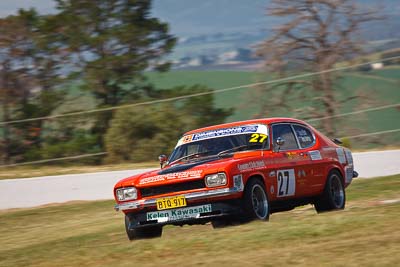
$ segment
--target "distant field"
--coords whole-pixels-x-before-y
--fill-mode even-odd
[[[358,99],[343,105],[340,112],[349,112],[370,107],[381,106],[396,103],[400,103],[400,68],[390,68],[368,72],[345,72],[342,79],[337,86],[337,90],[341,90],[343,97],[354,95],[356,93],[362,93],[367,99],[361,101]],[[262,73],[252,72],[230,71],[175,71],[163,74],[148,73],[149,79],[159,88],[170,88],[174,86],[185,85],[203,84],[214,89],[221,89],[263,81],[271,80],[272,77]],[[400,114],[398,109],[392,108],[383,110],[345,117],[340,119],[344,124],[350,125],[349,129],[343,129],[339,135],[349,135],[395,129],[400,128]],[[221,107],[228,108],[232,107],[236,109],[234,114],[227,121],[243,120],[252,118],[255,113],[259,111],[260,100],[253,97],[255,88],[242,88],[236,90],[215,94],[215,103],[217,107]],[[382,137],[385,139],[385,145],[400,144],[400,133],[391,133]],[[296,99],[292,99],[288,105],[298,108],[306,107],[309,104],[301,102]],[[270,110],[268,116],[294,116],[288,112],[280,113]],[[361,148],[364,147],[372,147],[369,145],[355,145]]]
[[[267,81],[274,78],[262,73],[255,72],[233,71],[173,71],[165,74],[153,73],[148,73],[147,75],[150,81],[158,88],[170,88],[174,86],[202,84],[214,89],[221,89],[263,81]],[[399,88],[400,82],[400,69],[384,69],[382,70],[377,70],[365,73],[357,72],[350,72],[346,73],[337,90],[341,90],[347,94],[351,94],[358,90],[362,90],[369,94],[372,94],[374,100],[381,100],[382,103],[395,103],[400,102],[400,92]],[[255,89],[246,87],[232,91],[220,93],[216,94],[216,105],[219,107],[234,107],[238,109],[233,116],[229,120],[237,120],[248,119],[253,115],[252,111],[257,110],[256,107],[249,107],[251,100],[247,94]],[[297,107],[301,107],[303,103],[292,103]],[[349,110],[353,105],[343,108]],[[247,106],[243,106],[246,102]]]
[[[272,214],[269,222],[254,222],[244,225],[215,230],[208,224],[200,226],[165,227],[162,238],[129,242],[125,235],[122,214],[112,211],[113,201],[103,201],[65,204],[39,208],[10,211],[0,211],[0,224],[2,231],[0,238],[0,266],[44,266],[174,266],[284,266],[288,265],[305,266],[397,266],[400,261],[400,201],[400,175],[354,181],[347,191],[347,205],[345,211],[317,214],[310,205],[288,212]]]

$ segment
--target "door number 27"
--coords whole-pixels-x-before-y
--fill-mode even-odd
[[[278,170],[277,173],[277,187],[278,185],[277,192],[277,197],[281,197],[292,196],[295,194],[295,185],[296,185],[294,169],[288,169],[286,170]]]

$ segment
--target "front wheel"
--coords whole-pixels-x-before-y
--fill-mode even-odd
[[[227,227],[232,225],[232,222],[228,219],[219,219],[211,221],[211,224],[214,229],[223,228]]]
[[[151,226],[143,228],[131,229],[129,229],[130,220],[128,216],[126,214],[125,216],[125,227],[127,235],[129,240],[145,239],[152,238],[161,237],[162,233],[162,226]]]
[[[344,187],[342,181],[342,177],[338,171],[332,171],[328,176],[324,190],[321,196],[317,198],[314,204],[315,208],[318,213],[328,211],[335,210],[344,209],[346,199]]]
[[[245,219],[249,220],[254,219],[265,220],[269,220],[269,216],[270,214],[268,198],[265,189],[264,184],[260,180],[256,179],[252,179],[247,183],[244,193],[244,207]]]

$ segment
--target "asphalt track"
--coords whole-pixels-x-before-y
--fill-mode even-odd
[[[137,169],[135,170],[130,170],[66,175],[4,180],[0,180],[0,209],[22,208],[33,207],[54,203],[61,203],[78,200],[92,200],[113,199],[113,187],[116,182],[121,179],[132,175],[144,172],[151,169]],[[391,175],[400,173],[400,150],[388,150],[386,151],[377,151],[357,153],[353,153],[355,168],[359,173],[359,177],[368,178]]]

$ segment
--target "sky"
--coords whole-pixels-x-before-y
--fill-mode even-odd
[[[55,8],[55,2],[52,0],[0,0],[0,17],[4,17],[11,14],[15,14],[19,8],[30,9],[28,8],[33,7],[39,11],[39,12],[44,14],[54,12]]]
[[[247,32],[265,30],[277,23],[274,18],[270,16],[266,16],[266,9],[270,0],[153,0],[153,15],[161,20],[170,24],[171,32],[180,37],[198,36],[203,34],[226,33]],[[11,14],[15,14],[19,8],[29,9],[32,6],[42,14],[46,14],[55,12],[55,0],[0,0],[0,17],[4,17]],[[355,0],[362,5],[376,6],[382,5],[385,9],[385,14],[391,14],[396,18],[400,12],[400,0]]]
[[[265,23],[264,18],[266,4],[269,0],[251,0],[251,4],[245,3],[241,0],[210,0],[206,1],[190,0],[153,0],[153,15],[170,24],[172,33],[182,36],[206,34],[217,32],[247,31],[254,26],[258,29],[260,24]],[[40,14],[46,14],[55,12],[55,0],[0,0],[0,17],[4,17],[11,14],[15,14],[19,8],[28,9],[33,6]],[[237,19],[246,15],[246,20]],[[179,6],[179,12],[177,12],[177,6]]]

